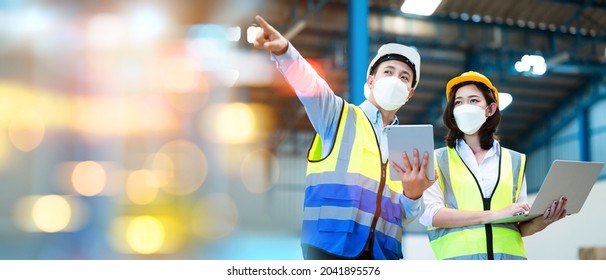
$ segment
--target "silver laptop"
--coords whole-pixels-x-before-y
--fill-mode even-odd
[[[578,213],[586,200],[600,173],[604,165],[604,162],[587,162],[577,161],[555,160],[552,164],[532,205],[529,211],[525,213],[519,213],[513,216],[491,221],[486,223],[505,223],[526,221],[542,215],[550,207],[554,200],[559,200],[562,195],[567,197],[566,211],[568,215]]]

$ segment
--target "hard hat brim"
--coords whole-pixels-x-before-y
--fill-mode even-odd
[[[416,88],[418,86],[420,79],[420,66],[421,62],[419,53],[414,49],[410,47],[403,45],[395,43],[389,43],[380,47],[376,55],[372,60],[368,66],[367,71],[367,77],[369,76],[372,68],[376,66],[377,62],[383,57],[390,54],[394,54],[399,55],[407,59],[413,66],[412,69],[414,72],[415,77],[413,83],[413,88]]]
[[[469,81],[477,82],[481,83],[485,85],[493,91],[495,98],[495,99],[498,103],[498,91],[496,87],[492,85],[492,83],[487,78],[479,76],[473,75],[462,75],[451,79],[447,84],[446,89],[446,99],[449,100],[452,93],[452,88],[458,84]]]

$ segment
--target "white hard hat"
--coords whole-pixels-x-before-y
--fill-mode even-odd
[[[401,44],[393,43],[389,43],[381,46],[378,50],[377,54],[370,63],[367,70],[367,77],[369,76],[371,71],[374,67],[378,66],[378,62],[382,62],[386,60],[398,60],[402,61],[411,67],[414,72],[413,88],[416,88],[419,82],[420,78],[420,64],[421,66],[420,56],[416,49]],[[399,56],[388,56],[394,54]]]

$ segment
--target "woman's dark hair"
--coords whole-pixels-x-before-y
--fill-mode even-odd
[[[445,140],[447,147],[454,148],[456,144],[456,139],[463,138],[464,134],[458,127],[453,114],[455,97],[456,92],[463,86],[472,84],[476,86],[482,93],[486,100],[487,104],[496,103],[496,100],[492,91],[492,90],[482,83],[473,81],[466,81],[453,86],[443,117],[443,122],[448,130]],[[493,140],[498,140],[496,132],[501,119],[501,114],[499,109],[497,108],[496,112],[491,116],[487,118],[485,122],[478,131],[480,139],[480,145],[482,149],[487,150],[491,148],[493,144]]]

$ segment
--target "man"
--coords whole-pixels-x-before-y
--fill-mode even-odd
[[[360,106],[352,105],[336,95],[326,83],[287,40],[261,17],[257,15],[256,19],[262,29],[257,35],[254,47],[271,51],[271,58],[299,97],[317,134],[309,150],[307,173],[308,184],[305,195],[302,231],[302,249],[304,259],[402,259],[401,241],[403,226],[415,219],[421,211],[421,195],[436,180],[429,180],[425,174],[429,156],[426,152],[421,164],[416,150],[411,164],[407,154],[403,155],[405,165],[402,169],[396,166],[402,181],[390,181],[387,154],[387,141],[384,126],[398,123],[396,112],[413,94],[419,80],[420,70],[420,56],[414,49],[398,44],[389,44],[382,46],[368,68],[366,99]]]

